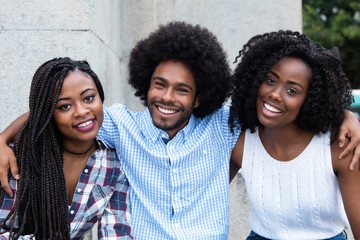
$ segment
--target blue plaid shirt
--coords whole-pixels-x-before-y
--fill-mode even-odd
[[[104,110],[104,119],[103,126],[99,132],[99,137],[105,141],[109,146],[115,148],[126,175],[130,184],[130,197],[132,214],[133,234],[135,239],[157,240],[164,239],[227,239],[229,231],[229,161],[231,152],[237,140],[239,132],[232,134],[228,125],[229,107],[225,107],[202,119],[191,116],[188,124],[171,140],[166,145],[162,138],[169,138],[166,132],[154,127],[148,108],[143,112],[132,112],[122,105],[117,104]]]
[[[99,239],[133,239],[130,235],[131,230],[130,221],[129,196],[128,194],[129,186],[128,182],[122,170],[114,150],[109,149],[99,141],[100,148],[92,154],[83,170],[81,174],[74,194],[72,203],[69,207],[70,229],[70,236],[72,240],[82,239],[89,230],[93,227],[96,222],[99,222],[98,229],[98,235]],[[14,205],[16,195],[17,182],[14,178],[10,178],[10,185],[15,195],[12,199],[6,193],[0,211],[0,227],[4,220]],[[33,235],[25,235],[19,239],[34,239]],[[0,239],[8,239],[8,233],[0,234]]]

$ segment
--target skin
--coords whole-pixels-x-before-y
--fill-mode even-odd
[[[351,160],[351,155],[349,155],[343,159],[339,159],[339,154],[342,150],[339,146],[337,139],[336,143],[332,144],[331,148],[333,168],[334,172],[337,176],[344,205],[345,209],[351,228],[353,235],[355,239],[360,239],[360,184],[359,186],[360,178],[360,171],[349,171],[348,165]],[[356,164],[359,166],[359,163]]]
[[[59,96],[54,114],[54,119],[60,132],[63,134],[63,144],[66,149],[75,152],[85,152],[93,142],[93,140],[97,135],[103,121],[103,114],[102,103],[95,84],[91,76],[80,71],[70,72],[65,79]]]
[[[304,64],[301,60],[293,58],[285,57],[270,69],[266,76],[266,78],[259,87],[257,101],[257,115],[259,120],[262,124],[267,125],[272,128],[277,128],[289,126],[290,127],[295,127],[296,125],[294,122],[300,111],[302,105],[306,99],[309,86],[310,73],[306,64]]]
[[[306,98],[309,86],[309,79],[311,72],[305,63],[296,58],[284,57],[270,69],[265,79],[258,89],[257,108],[258,119],[263,126],[259,127],[259,135],[263,145],[266,150],[271,157],[279,161],[290,161],[298,156],[307,146],[315,133],[301,129],[297,126],[296,121],[300,109]],[[354,235],[356,239],[360,238],[360,188],[359,184],[360,178],[360,171],[350,171],[348,167],[352,157],[351,153],[344,159],[340,160],[339,156],[341,149],[338,141],[331,145],[332,160],[334,172],[337,176],[346,212]],[[245,132],[242,132],[234,149],[231,158],[234,169],[241,169],[245,137]],[[234,170],[230,173],[234,177]]]
[[[14,153],[8,146],[16,134],[25,123],[28,117],[28,113],[25,113],[18,118],[12,123],[2,132],[0,134],[0,181],[3,189],[10,196],[14,196],[8,183],[7,174],[9,167],[14,178],[19,179],[19,171]],[[353,170],[360,157],[360,125],[355,115],[349,111],[345,111],[345,118],[339,133],[339,143],[340,147],[343,147],[347,137],[351,138],[351,140],[338,157],[341,158],[351,153],[355,153],[350,164],[348,169]],[[167,124],[178,118],[181,112],[172,116],[167,116],[158,122],[158,120],[155,116],[157,109],[154,109],[152,115],[154,115],[153,121],[157,127],[162,128],[161,123],[165,123]],[[171,84],[164,89],[170,89],[172,93],[176,92],[174,87],[181,84],[182,79],[176,84],[173,82],[175,81],[172,75],[164,77]],[[181,125],[172,129],[166,130],[168,133],[171,140],[181,128],[181,126],[185,126],[189,119],[184,119]],[[201,96],[196,96],[196,89],[193,88],[192,99],[194,109],[200,105]],[[231,161],[230,176],[231,181],[239,169],[239,166]],[[149,109],[157,104],[151,104],[150,98],[148,96]],[[179,96],[174,97],[176,103],[181,98],[183,97]],[[184,67],[188,69],[185,64],[178,63]],[[160,99],[162,95],[154,95]],[[164,102],[175,102],[173,100]],[[196,86],[194,81],[192,86]],[[171,63],[175,61],[167,61]],[[176,74],[176,70],[175,72],[172,74]]]
[[[64,80],[54,113],[54,119],[58,128],[62,135],[62,140],[63,146],[71,152],[82,153],[90,149],[86,154],[78,155],[71,154],[65,151],[63,153],[63,168],[66,181],[68,196],[68,202],[71,204],[77,183],[81,173],[86,164],[89,157],[96,149],[96,144],[94,144],[94,140],[103,121],[103,113],[102,102],[98,93],[95,83],[89,74],[79,71],[70,72]]]
[[[191,71],[183,62],[169,60],[161,63],[157,66],[152,76],[147,99],[148,106],[154,125],[158,128],[166,131],[171,139],[183,128],[187,125],[194,108],[198,107],[200,103],[199,98],[196,93],[197,90],[195,81]]]

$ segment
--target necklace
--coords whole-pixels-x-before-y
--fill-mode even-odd
[[[88,153],[93,146],[94,145],[94,141],[91,145],[85,152],[79,153],[74,152],[70,151],[64,147],[64,150],[69,153],[71,154],[78,155],[82,155]]]

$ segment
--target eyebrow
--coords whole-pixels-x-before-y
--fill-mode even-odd
[[[192,91],[193,91],[192,87],[190,85],[183,83],[177,83],[175,84],[181,87],[185,87],[191,90]],[[155,76],[151,79],[154,80],[159,80],[166,83],[168,82],[168,80],[164,78],[156,76]]]
[[[304,89],[302,85],[298,83],[291,80],[289,80],[288,83],[292,85],[296,85],[302,88],[303,89]],[[269,69],[269,73],[270,73],[276,77],[278,80],[280,78],[279,75],[274,72],[270,70]]]
[[[88,88],[86,89],[80,93],[80,96],[86,93],[86,92],[91,90],[96,91],[96,90],[92,88]],[[57,102],[66,100],[70,100],[70,98],[68,97],[64,97],[66,98],[59,98],[57,101]]]
[[[279,75],[274,72],[270,70],[268,72],[275,76],[275,77],[279,79],[280,78]]]

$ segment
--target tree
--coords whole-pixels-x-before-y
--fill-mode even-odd
[[[360,88],[360,0],[303,0],[303,32],[312,39],[328,49],[332,49],[335,45],[339,48],[343,62],[343,68],[351,82],[353,88]]]

